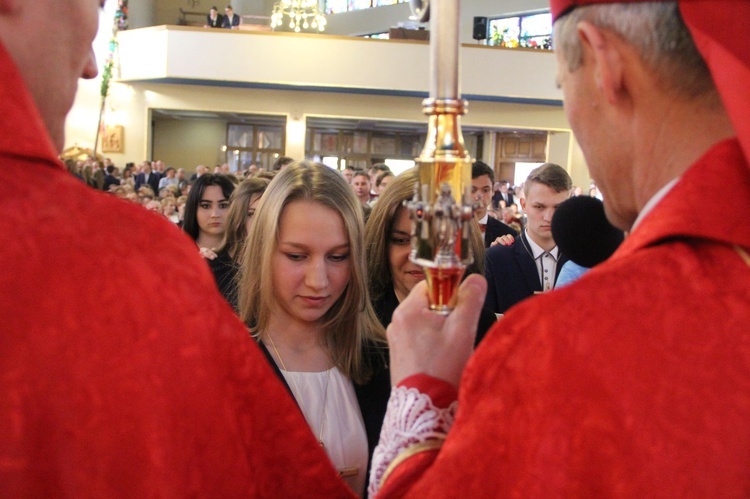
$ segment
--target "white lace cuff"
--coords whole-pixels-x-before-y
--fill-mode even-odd
[[[429,448],[434,446],[423,446],[430,441],[443,442],[453,423],[457,407],[457,400],[448,407],[443,409],[435,407],[430,397],[414,388],[396,387],[392,388],[383,425],[378,444],[373,453],[368,492],[369,497],[374,498],[378,492],[389,468],[401,453],[414,446]]]

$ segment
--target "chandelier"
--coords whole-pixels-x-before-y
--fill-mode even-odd
[[[281,27],[284,22],[284,16],[289,17],[288,27],[296,32],[311,29],[320,31],[324,31],[326,23],[326,19],[323,13],[318,9],[318,0],[279,0],[274,4],[271,19],[271,28]]]

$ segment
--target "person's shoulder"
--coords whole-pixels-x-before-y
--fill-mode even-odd
[[[155,236],[158,236],[158,253],[164,254],[170,251],[183,252],[189,245],[185,234],[165,218],[134,203],[86,186],[66,172],[60,171],[47,175],[44,183],[31,188],[36,195],[49,196],[47,206],[51,211],[53,207],[59,222],[75,213],[75,224],[67,230],[78,232],[79,243],[97,245],[117,254],[123,246],[133,244],[139,247],[147,247],[155,244]],[[48,216],[48,222],[54,223]],[[63,226],[56,229],[65,230]]]
[[[512,235],[515,237],[518,235],[517,231],[508,225],[503,222],[492,217],[488,217],[488,227],[492,229],[495,232],[505,235],[505,234]]]
[[[507,258],[515,254],[517,247],[520,243],[520,237],[516,237],[513,243],[507,246],[500,244],[491,247],[487,249],[485,254],[487,259],[492,259]]]

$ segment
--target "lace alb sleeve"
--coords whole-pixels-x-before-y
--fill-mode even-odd
[[[380,489],[385,478],[396,465],[415,453],[424,450],[435,449],[441,445],[453,423],[458,401],[454,401],[446,408],[435,407],[430,396],[410,387],[398,386],[392,388],[378,445],[374,450],[368,491],[369,497],[375,497]]]

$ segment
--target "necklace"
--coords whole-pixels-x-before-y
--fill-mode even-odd
[[[268,335],[272,347],[278,359],[282,369],[286,372],[290,373],[290,379],[295,398],[299,404],[303,414],[310,427],[314,431],[313,425],[301,395],[301,391],[296,382],[294,375],[289,371],[288,371],[280,354],[270,333]],[[325,422],[328,388],[330,380],[330,373],[331,369],[326,371],[327,374],[320,420],[320,427],[316,438],[320,446],[325,448],[322,437],[324,425]]]

